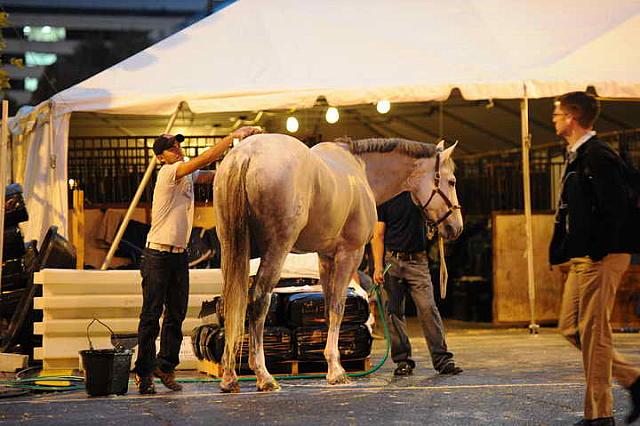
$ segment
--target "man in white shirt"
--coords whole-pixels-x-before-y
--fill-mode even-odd
[[[175,381],[175,368],[179,362],[179,351],[182,340],[182,324],[187,312],[189,288],[189,273],[186,249],[192,228],[194,204],[193,183],[213,183],[213,171],[198,170],[221,158],[233,142],[262,131],[257,127],[243,127],[226,136],[222,141],[189,161],[184,161],[184,153],[179,143],[185,139],[182,135],[163,134],[154,141],[153,149],[157,159],[162,165],[158,173],[153,195],[151,229],[148,235],[141,266],[143,303],[138,330],[138,353],[135,368],[137,387],[141,394],[155,394],[153,376],[158,377],[167,388],[178,392],[183,387]],[[165,312],[161,331],[158,323],[164,307]],[[156,354],[156,340],[160,332],[160,351]]]

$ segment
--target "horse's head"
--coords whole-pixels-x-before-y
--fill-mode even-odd
[[[437,228],[439,233],[447,240],[456,239],[461,233],[463,229],[463,221],[455,187],[456,181],[454,174],[455,166],[451,157],[453,151],[457,143],[447,149],[444,149],[444,141],[440,141],[437,146],[437,153],[435,157],[419,159],[416,168],[411,175],[408,181],[410,190],[415,201],[420,205],[430,227]]]

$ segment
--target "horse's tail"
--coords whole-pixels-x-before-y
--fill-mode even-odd
[[[249,164],[249,158],[243,158],[230,168],[226,188],[222,189],[226,192],[227,205],[223,209],[222,214],[226,216],[225,224],[227,231],[227,242],[228,252],[223,254],[221,265],[223,277],[223,289],[225,336],[225,351],[226,365],[234,370],[236,355],[242,344],[246,311],[248,302],[249,278],[250,242],[249,223],[249,214],[246,190],[246,175]]]

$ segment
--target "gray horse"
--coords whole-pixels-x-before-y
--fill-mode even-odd
[[[280,134],[259,134],[247,138],[229,153],[218,168],[214,186],[217,231],[221,245],[226,344],[223,359],[223,378],[220,386],[223,392],[240,392],[234,365],[244,331],[245,316],[249,307],[249,366],[256,373],[258,391],[279,390],[278,384],[266,368],[263,347],[264,323],[272,291],[279,280],[285,257],[291,252],[318,252],[320,280],[323,289],[329,328],[324,354],[328,365],[327,380],[329,384],[347,383],[349,379],[340,363],[338,344],[339,331],[344,311],[347,286],[363,255],[363,247],[371,239],[377,216],[375,207],[403,191],[410,191],[415,201],[420,203],[428,221],[447,239],[455,239],[462,232],[463,222],[455,188],[454,166],[451,155],[456,145],[445,150],[443,141],[436,145],[398,139],[341,140],[319,144],[310,149],[294,137]],[[252,240],[257,244],[261,262],[252,286],[249,279],[250,244]]]

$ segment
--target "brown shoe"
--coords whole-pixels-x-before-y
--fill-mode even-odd
[[[153,377],[149,376],[141,376],[135,375],[135,382],[138,388],[139,394],[155,394],[156,392],[155,386],[153,382]]]
[[[153,373],[155,377],[159,378],[165,387],[173,391],[179,391],[183,389],[182,385],[176,382],[175,377],[175,371],[168,372],[164,372],[158,368],[156,368]]]

